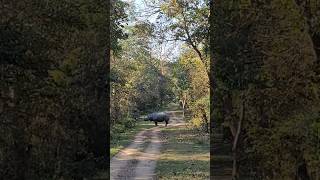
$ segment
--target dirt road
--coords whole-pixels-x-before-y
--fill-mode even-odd
[[[154,173],[156,165],[156,161],[159,157],[161,145],[161,141],[159,137],[161,128],[166,128],[163,123],[159,123],[158,126],[141,132],[136,135],[134,140],[129,146],[122,150],[116,155],[112,158],[110,163],[111,169],[111,174],[110,180],[147,180],[156,179],[156,174]],[[168,126],[175,126],[184,124],[181,111],[166,111],[170,116],[170,118]]]

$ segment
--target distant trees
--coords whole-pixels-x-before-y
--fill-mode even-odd
[[[151,37],[153,30],[152,25],[145,22],[137,22],[135,25],[127,27],[128,38],[120,42],[121,50],[118,54],[114,53],[111,59],[111,87],[112,91],[111,96],[111,112],[112,122],[111,127],[121,126],[129,121],[133,122],[132,118],[137,117],[146,113],[154,111],[158,111],[169,102],[174,101],[171,84],[171,80],[169,76],[169,63],[154,56],[152,54],[150,46]],[[114,128],[115,131],[118,128]]]
[[[152,1],[150,5],[151,11],[158,12],[158,17],[156,21],[151,23],[147,21],[143,22],[138,21],[135,25],[127,30],[129,33],[129,38],[122,42],[122,50],[119,55],[114,56],[112,66],[113,78],[119,80],[123,76],[122,83],[113,81],[112,107],[113,120],[120,122],[136,113],[142,113],[157,110],[167,102],[173,102],[180,103],[185,111],[191,112],[194,125],[204,132],[209,132],[209,84],[208,75],[209,71],[208,45],[208,39],[207,35],[208,29],[208,9],[207,2],[197,1],[184,2],[172,1],[167,2],[157,1]],[[165,56],[170,52],[163,52],[162,45],[171,41],[182,41],[188,46],[176,62],[168,62]],[[158,48],[161,52],[155,57]],[[120,108],[120,102],[125,102]],[[131,109],[128,111],[124,110],[127,108]],[[125,71],[129,76],[124,75]],[[118,115],[122,112],[123,115]],[[126,99],[126,101],[120,100]]]
[[[210,113],[209,108],[210,101],[209,96],[209,80],[208,78],[210,73],[209,64],[209,53],[208,49],[209,45],[208,41],[209,41],[208,33],[209,29],[209,23],[208,19],[209,15],[209,1],[196,0],[198,1],[154,1],[152,6],[159,9],[160,13],[158,18],[161,21],[156,25],[164,26],[163,30],[156,31],[154,36],[163,41],[181,41],[187,46],[180,56],[177,62],[174,63],[173,72],[174,91],[179,100],[184,111],[190,112],[192,116],[192,121],[194,126],[207,133],[209,132]]]
[[[173,87],[177,96],[183,104],[184,111],[191,112],[192,118],[192,124],[200,130],[209,133],[209,113],[210,115],[209,106],[209,87],[208,82],[209,80],[204,65],[196,54],[192,49],[187,48],[181,55],[178,61],[174,63],[173,74],[173,78],[175,86]]]

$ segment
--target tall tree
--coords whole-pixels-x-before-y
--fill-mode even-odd
[[[215,115],[222,114],[221,119],[229,128],[232,135],[234,160],[233,176],[240,178],[251,173],[256,174],[256,178],[284,179],[289,178],[307,178],[316,177],[312,166],[308,166],[309,162],[304,154],[304,145],[296,143],[305,138],[312,121],[318,121],[313,119],[318,119],[318,84],[314,81],[314,66],[316,62],[316,54],[313,47],[313,43],[307,31],[308,27],[303,15],[294,1],[279,1],[275,0],[270,2],[257,2],[245,3],[237,1],[230,3],[220,1],[214,4],[213,13],[215,18],[214,23],[214,41],[215,77],[218,85],[215,92],[219,94],[223,92],[225,96],[219,95],[221,104],[217,106]],[[299,124],[299,130],[296,129]]]
[[[106,82],[107,78],[106,50],[109,39],[108,34],[108,12],[109,4],[105,1],[96,0],[88,1],[79,0],[70,2],[71,1],[34,1],[30,3],[23,1],[5,1],[1,3],[1,26],[0,30],[1,36],[1,45],[0,49],[1,57],[1,121],[0,176],[5,179],[76,179],[90,177],[96,173],[103,164],[101,160],[106,160],[107,136],[107,116],[106,112],[107,94]]]

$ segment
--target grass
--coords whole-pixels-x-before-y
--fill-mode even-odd
[[[134,138],[137,133],[143,130],[148,129],[154,127],[154,123],[147,121],[139,121],[136,126],[122,133],[117,134],[117,138],[114,138],[110,143],[110,156],[112,157],[116,154],[122,149],[130,144]]]
[[[172,103],[170,103],[168,104],[162,108],[161,109],[160,111],[168,111],[166,110],[174,111],[179,110],[182,108],[178,105],[180,104]]]
[[[158,179],[165,180],[171,179],[172,180],[182,180],[191,179],[198,180],[209,179],[210,171],[210,152],[209,137],[200,136],[196,133],[191,130],[186,128],[186,126],[170,127],[162,130],[162,139],[164,142],[161,150],[161,154],[159,159],[157,163],[156,172]]]
[[[136,134],[143,130],[145,130],[154,127],[154,123],[147,121],[138,121],[136,125],[137,126],[135,126],[129,130],[127,130],[123,133],[121,133],[117,134],[116,138],[112,139],[110,143],[110,154],[112,158],[115,155],[122,149],[129,145],[133,140]],[[110,174],[106,171],[99,171],[96,176],[93,178],[91,179],[98,180],[106,180],[110,179]],[[146,140],[146,141],[142,146],[143,150],[146,147],[149,140]]]
[[[116,154],[122,149],[130,144],[134,138],[135,135],[139,132],[143,130],[148,129],[152,127],[154,127],[154,123],[149,121],[138,121],[136,126],[129,130],[126,130],[125,132],[117,134],[116,138],[112,139],[110,143],[110,156],[112,157]],[[177,110],[179,109],[179,105],[174,103],[169,103],[169,104],[163,107],[160,111],[171,110]]]

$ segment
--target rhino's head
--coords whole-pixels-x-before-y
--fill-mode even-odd
[[[144,121],[149,121],[149,120],[148,116],[144,117],[143,118]]]
[[[141,117],[136,118],[136,120],[141,121],[148,121],[149,120],[148,116],[139,116]]]

